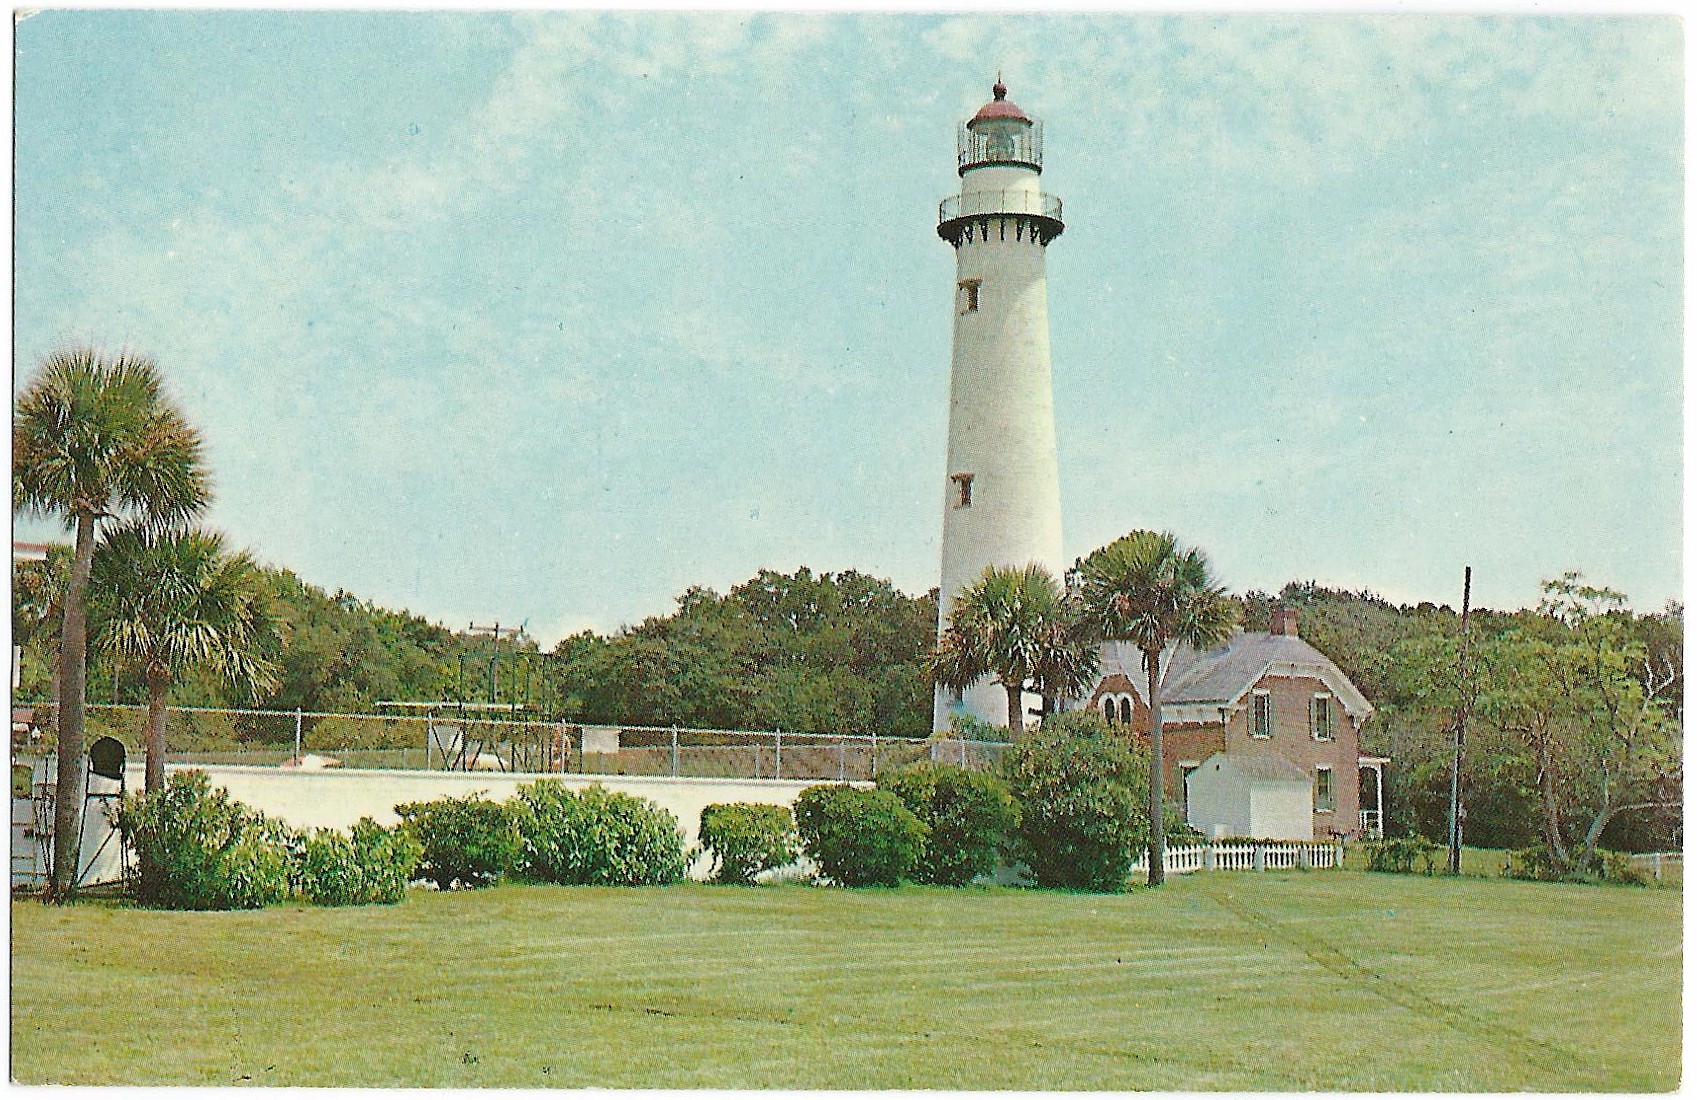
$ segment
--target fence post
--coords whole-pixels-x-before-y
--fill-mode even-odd
[[[1216,858],[1214,846],[1211,842],[1203,846],[1202,861],[1202,869],[1205,871],[1214,871],[1216,868]]]
[[[1312,860],[1309,845],[1299,843],[1297,851],[1297,867],[1300,869],[1310,869],[1312,865]]]
[[[839,783],[844,782],[846,778],[846,767],[845,742],[839,739],[838,744],[839,768]]]
[[[1662,879],[1662,853],[1659,851],[1653,854],[1653,879],[1658,882]]]
[[[677,727],[673,725],[670,731],[670,750],[671,776],[676,779],[679,775],[679,744]]]
[[[871,777],[875,782],[877,775],[878,751],[876,727],[874,729],[871,736],[871,767],[870,769]]]
[[[775,779],[782,779],[782,737],[781,728],[775,731]]]
[[[1252,867],[1253,871],[1260,872],[1266,870],[1265,851],[1264,846],[1257,844],[1253,846]]]
[[[1341,838],[1335,838],[1333,844],[1333,868],[1340,870],[1344,867],[1344,856],[1345,852],[1344,843]]]
[[[301,763],[302,745],[303,715],[301,708],[297,707],[294,716],[295,751],[294,756],[294,762],[297,766]]]

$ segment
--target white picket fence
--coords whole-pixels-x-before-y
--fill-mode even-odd
[[[1320,869],[1342,867],[1342,846],[1336,843],[1316,843],[1268,841],[1264,842],[1222,842],[1166,849],[1164,863],[1167,875],[1208,870],[1225,871],[1255,871],[1306,868]],[[1147,874],[1147,854],[1140,854],[1132,866],[1131,875]]]

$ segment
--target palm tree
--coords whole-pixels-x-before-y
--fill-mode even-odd
[[[1023,692],[1031,680],[1045,697],[1070,694],[1094,672],[1094,647],[1086,644],[1072,624],[1063,590],[1052,574],[1040,565],[1031,564],[1021,568],[989,567],[978,580],[960,592],[953,603],[948,626],[939,639],[931,670],[936,682],[948,690],[963,690],[987,676],[994,676],[1007,692],[1007,721],[1010,740],[1024,729]]]
[[[1050,623],[1040,653],[1040,660],[1032,678],[1034,688],[1043,696],[1045,716],[1059,712],[1065,700],[1087,695],[1099,679],[1100,650],[1096,640],[1085,627],[1077,612],[1076,603],[1068,599],[1064,616]]]
[[[1101,640],[1128,641],[1141,651],[1147,679],[1147,698],[1150,717],[1149,844],[1148,883],[1156,887],[1164,881],[1164,795],[1161,684],[1163,650],[1183,643],[1204,650],[1225,641],[1236,624],[1237,609],[1211,577],[1207,559],[1200,550],[1182,548],[1172,534],[1139,529],[1091,553],[1076,569],[1077,596],[1085,625]]]
[[[97,646],[114,660],[132,663],[144,673],[148,690],[145,789],[150,792],[163,788],[166,717],[169,691],[179,675],[196,668],[256,696],[276,686],[275,668],[263,653],[278,631],[278,621],[257,566],[246,553],[227,553],[221,534],[204,530],[154,532],[141,525],[130,525],[109,531],[94,558],[92,606]]]
[[[133,518],[159,527],[183,523],[204,508],[210,495],[199,435],[163,394],[161,374],[150,358],[125,352],[111,360],[84,346],[52,352],[18,398],[13,413],[13,509],[30,516],[59,518],[76,536],[64,603],[59,661],[59,705],[53,866],[47,896],[62,901],[72,889],[80,847],[87,634],[87,589],[99,524],[110,517]]]
[[[58,630],[62,628],[66,593],[69,579],[71,550],[63,545],[49,545],[45,560],[14,562],[12,619],[14,645],[22,647],[41,642],[46,650],[51,672],[51,684],[49,696],[49,724],[53,724],[59,705]]]

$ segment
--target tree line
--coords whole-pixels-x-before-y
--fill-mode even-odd
[[[159,370],[147,357],[74,348],[50,354],[17,399],[13,429],[14,511],[63,521],[74,542],[14,571],[13,635],[25,648],[21,698],[56,698],[59,790],[80,791],[86,702],[105,699],[148,704],[148,789],[163,781],[164,713],[171,703],[359,713],[393,699],[512,702],[547,720],[923,737],[930,732],[933,684],[960,689],[990,677],[1007,689],[1009,728],[1023,728],[1022,692],[1037,692],[1050,713],[1092,687],[1101,640],[1129,641],[1143,653],[1158,753],[1161,652],[1170,644],[1216,645],[1237,622],[1263,622],[1276,602],[1298,608],[1306,638],[1341,667],[1379,709],[1362,733],[1362,749],[1388,754],[1389,829],[1441,839],[1447,830],[1448,747],[1458,721],[1471,720],[1464,784],[1467,840],[1485,846],[1543,845],[1557,864],[1584,862],[1600,846],[1644,849],[1677,843],[1682,770],[1683,608],[1635,614],[1621,594],[1569,574],[1546,583],[1544,603],[1528,611],[1475,613],[1465,643],[1453,609],[1428,603],[1398,607],[1374,595],[1293,582],[1278,593],[1229,596],[1210,574],[1205,557],[1163,533],[1136,531],[1086,556],[1062,579],[1039,568],[991,570],[958,596],[939,639],[936,590],[914,598],[865,573],[761,572],[723,595],[697,586],[679,596],[676,610],[606,634],[581,632],[544,654],[531,637],[481,638],[262,566],[196,523],[211,499],[199,434],[165,396]],[[58,800],[55,849],[75,852],[78,799]],[[1153,845],[1162,838],[1159,783],[1150,784]],[[69,859],[55,856],[52,894],[68,890]]]

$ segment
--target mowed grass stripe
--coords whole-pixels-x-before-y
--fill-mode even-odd
[[[994,889],[849,891],[804,888],[607,890],[530,887],[441,895],[420,891],[398,908],[334,911],[286,909],[253,914],[170,914],[81,906],[64,911],[14,904],[14,1072],[22,1082],[855,1088],[1668,1089],[1679,1079],[1678,894],[1586,887],[1551,896],[1535,885],[1310,872],[1175,877],[1164,890],[1105,897]],[[52,1050],[70,1036],[78,1058],[55,1062]],[[1517,983],[1576,975],[1529,994]],[[113,1004],[124,1006],[121,1034],[113,1034]],[[1556,1051],[1530,1059],[1528,1043]]]

